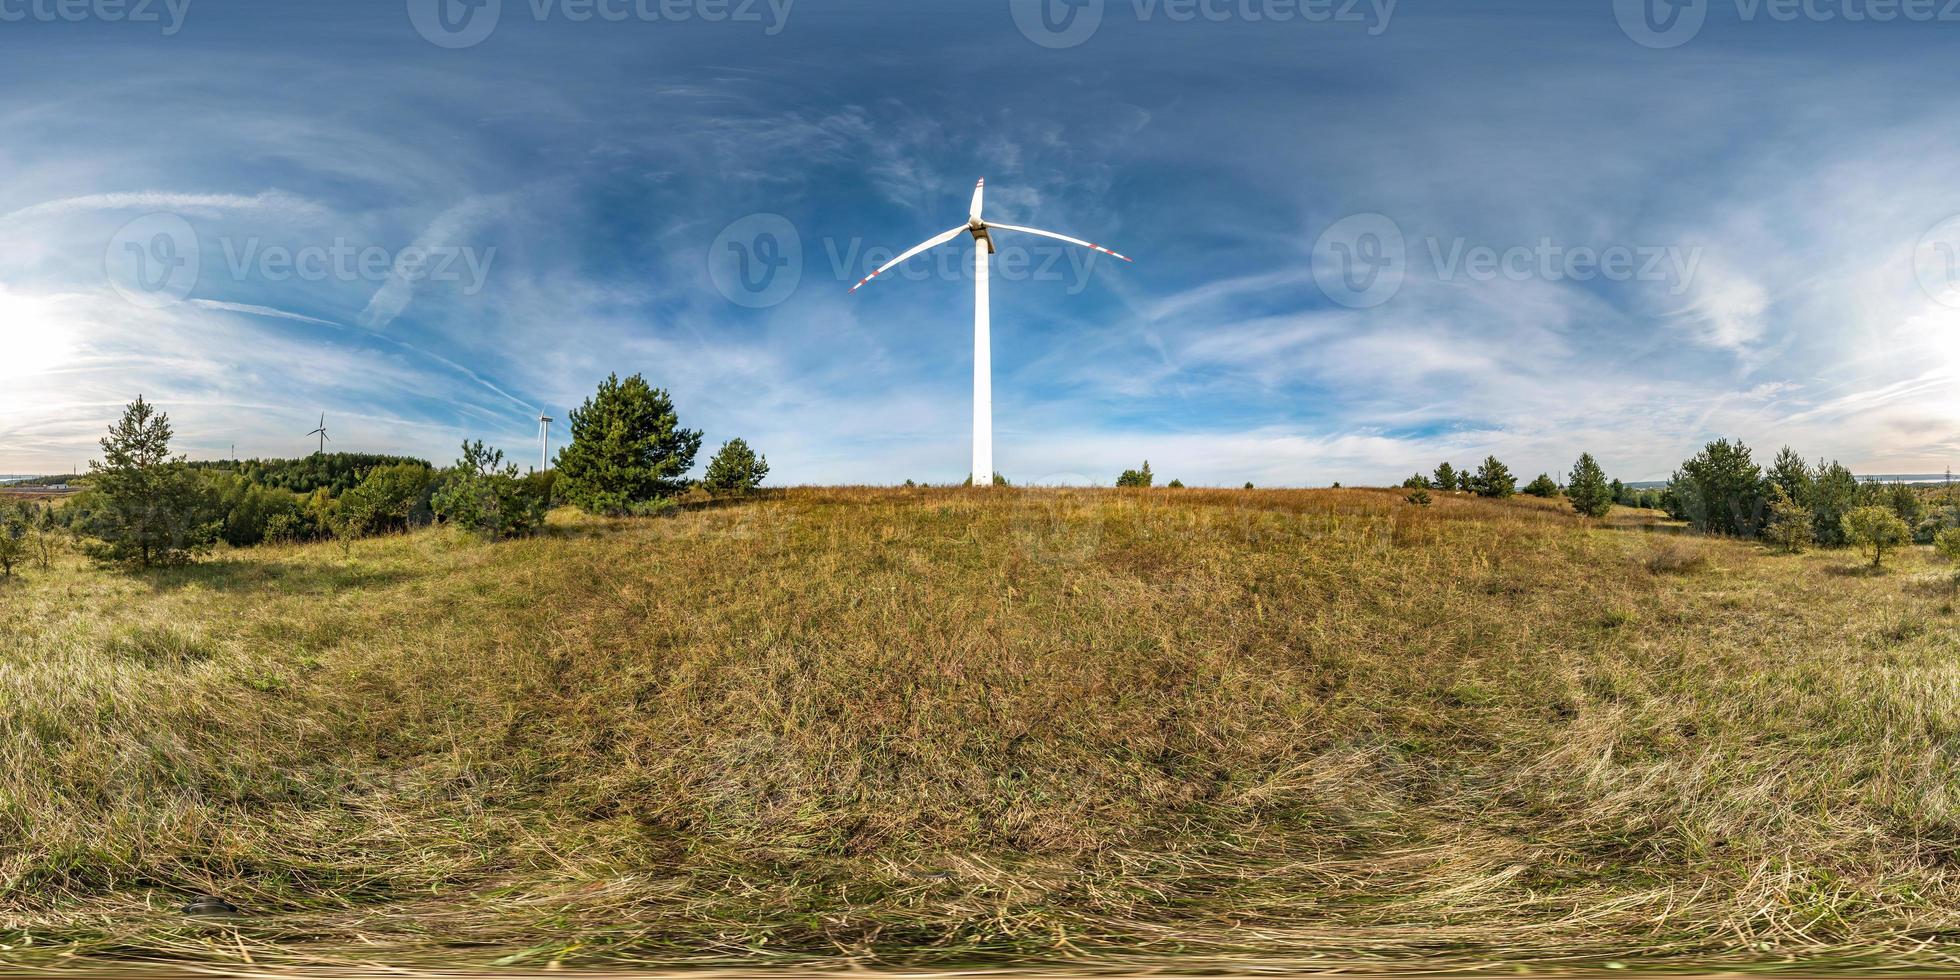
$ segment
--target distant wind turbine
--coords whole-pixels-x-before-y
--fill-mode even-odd
[[[972,477],[974,486],[991,486],[994,471],[992,457],[989,268],[989,258],[997,249],[989,233],[994,229],[1033,234],[1080,246],[1130,262],[1130,258],[1102,246],[1068,236],[1033,228],[982,220],[984,181],[983,177],[977,184],[972,198],[968,222],[936,236],[904,252],[851,287],[852,293],[883,273],[926,251],[952,241],[965,231],[976,240],[975,281]]]
[[[539,469],[540,473],[549,469],[549,432],[550,424],[553,420],[550,416],[541,414],[538,420],[540,424],[540,441],[541,459]]]
[[[330,441],[327,432],[324,420],[324,413],[321,414],[319,427],[306,434],[313,435],[317,434],[320,438],[318,454],[324,454],[324,446],[325,442]]]

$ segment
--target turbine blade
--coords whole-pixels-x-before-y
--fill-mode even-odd
[[[850,291],[855,291],[873,279],[896,266],[923,252],[948,242],[969,229],[963,225],[949,230],[926,241],[906,251],[876,270],[853,286]]]
[[[988,227],[1038,235],[1085,247],[1109,255],[1127,262],[1134,262],[1130,258],[1110,249],[1090,242],[1053,232],[1027,227],[992,222],[988,222]]]
[[[979,219],[981,216],[984,192],[984,178],[981,178],[976,185],[970,208],[970,219]]]

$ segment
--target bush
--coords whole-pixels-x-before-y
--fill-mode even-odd
[[[1523,488],[1524,494],[1542,498],[1551,498],[1559,495],[1561,491],[1558,483],[1547,474],[1542,473]]]
[[[0,578],[11,578],[16,564],[26,560],[29,553],[29,528],[27,522],[17,513],[0,514]]]
[[[344,527],[347,534],[360,535],[405,530],[413,523],[425,523],[417,519],[431,513],[431,486],[434,474],[430,468],[413,463],[402,463],[377,468],[368,472],[359,484],[342,496],[339,501],[341,512],[338,528]]]
[[[1146,488],[1152,486],[1154,479],[1149,463],[1145,459],[1140,470],[1125,470],[1117,479],[1116,486],[1120,488]]]
[[[1950,562],[1960,566],[1960,528],[1948,528],[1939,532],[1935,537],[1933,543],[1935,551]],[[1956,582],[1960,582],[1960,575],[1956,575]]]
[[[452,525],[479,533],[494,539],[527,533],[542,523],[544,507],[519,478],[516,464],[505,464],[501,450],[487,450],[480,440],[462,445],[462,454],[445,485],[434,497],[432,503],[436,514]]]
[[[759,487],[769,470],[766,458],[753,451],[743,439],[737,438],[724,443],[709,463],[702,485],[711,492],[745,494],[753,491]]]
[[[1413,489],[1406,495],[1405,500],[1412,505],[1425,508],[1432,505],[1431,495],[1426,487],[1418,487]]]
[[[1771,482],[1770,487],[1770,499],[1764,537],[1787,553],[1797,553],[1814,541],[1811,509],[1793,499],[1779,483]]]
[[[204,492],[209,521],[217,525],[219,537],[233,547],[245,547],[258,544],[267,539],[269,525],[277,516],[298,514],[303,498],[293,492],[254,483],[246,476],[233,472],[205,470],[203,474]]]
[[[1181,480],[1175,478],[1167,484],[1167,488],[1176,489],[1181,489],[1185,486]]]
[[[1677,539],[1669,539],[1655,544],[1644,564],[1650,572],[1657,574],[1686,574],[1701,570],[1707,563],[1707,556],[1698,544]]]
[[[1881,567],[1883,556],[1888,548],[1893,548],[1906,542],[1909,536],[1908,526],[1889,507],[1870,505],[1853,509],[1843,517],[1843,533],[1846,540],[1872,557],[1872,567]]]

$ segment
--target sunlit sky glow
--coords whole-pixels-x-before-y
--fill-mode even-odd
[[[610,370],[665,385],[711,446],[741,435],[769,455],[774,483],[946,481],[965,477],[970,420],[971,292],[963,251],[849,294],[869,262],[962,221],[974,178],[989,179],[989,217],[1077,234],[1135,256],[1135,265],[1061,255],[1048,271],[993,274],[996,464],[1014,480],[1105,483],[1140,459],[1189,483],[1377,483],[1495,452],[1527,477],[1592,450],[1616,477],[1656,480],[1709,437],[1740,436],[1766,457],[1784,442],[1870,473],[1939,472],[1960,457],[1960,294],[1939,249],[1960,241],[1960,23],[1743,20],[1733,2],[1714,2],[1700,35],[1671,50],[1633,43],[1606,1],[1402,0],[1386,25],[1171,18],[1111,0],[1094,35],[1073,48],[1034,44],[1003,2],[819,2],[754,6],[765,22],[577,21],[513,0],[482,44],[445,50],[419,35],[401,1],[310,4],[193,0],[173,35],[158,24],[0,21],[0,474],[63,471],[86,457],[119,406],[140,393],[167,410],[192,457],[302,455],[322,411],[338,447],[450,459],[459,440],[481,437],[529,463],[540,411],[562,418]],[[1406,241],[1401,288],[1377,306],[1342,305],[1321,233],[1360,213],[1383,214]],[[1691,259],[1692,276],[1570,279],[1542,272],[1474,274],[1473,249],[1540,251],[1543,245]],[[191,228],[199,273],[182,296],[128,295],[129,223],[153,246],[156,214]],[[744,294],[730,241],[755,247],[756,214],[781,215],[802,247],[795,288]],[[422,248],[459,255],[443,281],[419,279],[396,262]],[[283,268],[280,249],[322,264]]]

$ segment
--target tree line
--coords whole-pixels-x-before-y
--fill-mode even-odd
[[[724,442],[698,481],[690,478],[704,434],[681,426],[671,396],[636,374],[623,380],[612,374],[569,418],[571,437],[549,470],[520,475],[518,466],[479,440],[463,443],[456,462],[440,469],[420,459],[366,454],[317,454],[305,459],[198,462],[170,453],[173,432],[168,416],[139,395],[101,439],[102,458],[90,466],[84,490],[58,507],[25,501],[0,504],[0,576],[37,554],[45,566],[58,539],[66,537],[98,564],[146,567],[187,563],[221,542],[239,548],[263,543],[356,538],[438,523],[497,538],[531,533],[542,526],[547,510],[565,503],[595,514],[647,514],[671,508],[682,494],[746,494],[758,488],[768,474],[767,460],[738,438]]]
[[[1785,446],[1766,469],[1754,462],[1752,451],[1743,442],[1717,438],[1680,465],[1662,489],[1632,489],[1618,479],[1609,480],[1589,452],[1581,455],[1563,484],[1542,473],[1521,490],[1540,497],[1565,496],[1579,514],[1602,517],[1615,505],[1658,509],[1706,534],[1762,539],[1792,553],[1811,546],[1862,548],[1878,566],[1886,554],[1907,543],[1932,544],[1942,553],[1960,560],[1960,505],[1950,492],[1937,503],[1911,485],[1862,481],[1838,461],[1809,463],[1792,448]],[[1443,462],[1430,475],[1416,474],[1404,481],[1412,502],[1427,505],[1431,489],[1503,498],[1518,492],[1516,477],[1493,455],[1473,470]]]
[[[1662,501],[1669,514],[1706,533],[1763,539],[1791,552],[1814,544],[1829,547],[1859,546],[1879,566],[1887,552],[1907,543],[1933,544],[1943,553],[1960,559],[1960,507],[1950,493],[1936,502],[1908,484],[1859,481],[1851,471],[1836,461],[1810,463],[1786,445],[1765,469],[1754,461],[1752,452],[1743,442],[1719,439],[1709,443],[1671,475]]]
[[[1564,496],[1578,513],[1590,517],[1603,517],[1616,505],[1631,507],[1659,507],[1659,492],[1632,488],[1618,479],[1609,479],[1591,453],[1581,453],[1562,484],[1549,473],[1542,473],[1520,488],[1516,477],[1508,467],[1492,454],[1474,469],[1457,467],[1449,461],[1441,462],[1430,475],[1417,473],[1403,481],[1403,488],[1411,490],[1411,499],[1427,503],[1429,490],[1469,493],[1491,498],[1508,498],[1519,493],[1544,498]]]

